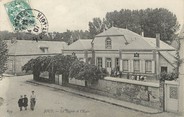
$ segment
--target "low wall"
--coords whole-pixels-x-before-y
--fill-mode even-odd
[[[103,95],[104,95],[118,99],[134,103],[150,107],[162,110],[163,102],[163,93],[160,87],[160,84],[158,83],[147,82],[131,80],[127,79],[115,78],[110,77],[106,77],[104,80],[100,80],[96,83],[89,86],[89,87],[98,91],[94,92]]]
[[[69,83],[72,84],[81,86],[85,86],[86,82],[85,84],[85,80],[80,80],[73,78],[69,78]]]

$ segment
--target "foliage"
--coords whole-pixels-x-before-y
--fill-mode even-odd
[[[82,68],[84,68],[84,65],[85,63],[81,61],[77,60],[75,61],[74,61],[70,68],[69,75],[71,78],[75,78],[73,77],[78,78],[79,76],[79,74]]]
[[[112,24],[105,20],[107,19],[103,18],[103,22],[100,18],[93,18],[93,21],[91,22],[89,22],[88,26],[89,24],[89,27],[90,37],[93,38],[98,34],[111,27],[112,27]]]
[[[3,41],[0,37],[0,74],[4,73],[6,69],[7,69],[6,64],[8,57],[8,52],[7,45],[4,40]]]
[[[154,38],[156,33],[160,33],[161,35],[161,40],[166,41],[164,42],[171,41],[172,41],[172,37],[174,34],[174,33],[178,31],[179,27],[179,25],[177,21],[176,15],[166,9],[163,8],[149,9],[150,8],[143,10],[133,10],[123,9],[119,11],[109,12],[106,14],[106,18],[102,20],[99,18],[94,18],[92,22],[89,22],[89,30],[91,34],[93,37],[98,34],[100,33],[107,28],[114,26],[117,27],[122,28],[126,28],[130,30],[139,34],[140,34],[143,32],[146,37],[152,37]]]
[[[175,46],[177,46],[176,49],[176,57],[175,55],[176,62],[175,60],[176,68],[174,70],[177,74],[178,76],[179,74],[179,67],[180,69],[182,62],[183,64],[183,60],[180,56],[180,52],[181,44],[180,39],[182,39],[178,36],[180,35],[178,35],[176,36],[174,41],[175,41],[177,45]]]
[[[75,61],[70,68],[69,76],[72,78],[76,78],[77,79],[91,81],[91,82],[93,81],[97,81],[98,79],[102,79],[107,75],[107,71],[105,69],[101,69],[96,66],[92,64],[88,64],[80,61]]]
[[[176,80],[178,78],[178,74],[175,72],[168,73],[164,72],[163,71],[160,75],[160,80],[163,81],[167,80],[171,81],[172,80]]]
[[[31,71],[32,71],[35,76],[36,76],[38,80],[39,78],[39,74],[42,72],[47,71],[49,72],[51,76],[51,80],[54,80],[54,77],[53,77],[56,73],[59,74],[64,74],[64,77],[68,77],[69,73],[69,69],[73,61],[75,61],[76,57],[73,57],[69,55],[65,56],[61,54],[58,55],[52,56],[40,56],[34,59],[32,59],[25,64],[22,68],[22,70],[26,72]]]
[[[19,40],[26,40],[43,41],[63,41],[69,44],[73,43],[74,42],[79,39],[88,39],[90,38],[90,34],[89,31],[85,30],[86,31],[80,30],[76,30],[72,31],[68,30],[65,32],[61,32],[63,33],[57,32],[48,32],[48,34],[42,35],[43,34],[36,35],[31,33],[25,32],[19,32],[15,33],[6,31],[1,31],[0,34],[0,38],[4,40],[8,40],[14,38],[12,37],[16,37]]]
[[[28,71],[32,71],[34,72],[32,73],[37,72],[49,71],[49,67],[48,66],[51,60],[51,56],[40,56],[38,57],[34,59],[34,58],[28,61],[22,68],[22,70],[28,72]]]
[[[54,73],[55,72],[59,74],[67,74],[68,77],[68,73],[71,65],[77,58],[69,55],[63,56],[65,55],[60,54],[59,55],[53,56],[51,61],[50,64],[51,66],[49,67],[50,69],[52,65],[54,69]]]

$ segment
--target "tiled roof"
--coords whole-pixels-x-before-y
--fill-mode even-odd
[[[65,50],[82,50],[91,49],[91,45],[92,39],[80,39],[78,40],[67,47]]]
[[[148,42],[143,39],[138,39],[134,41],[133,41],[129,44],[123,47],[122,50],[152,50],[156,48],[152,46],[150,46],[150,44]]]
[[[129,42],[130,42],[139,38],[140,39],[143,37],[138,34],[127,29],[120,28],[114,27],[112,27],[107,30],[95,36],[97,37],[101,37],[106,36],[104,37],[111,36],[125,36],[126,40]]]
[[[97,50],[102,50],[106,49],[105,46],[105,41],[108,36],[110,37],[112,42],[112,46],[111,50],[117,50],[121,49],[128,50],[151,50],[156,49],[156,40],[155,38],[151,38],[143,37],[142,36],[127,29],[118,28],[114,27],[111,27],[111,28],[97,35],[96,36],[93,42],[94,42],[94,49]],[[160,50],[176,50],[173,47],[167,44],[162,41],[160,41]],[[129,44],[126,44],[127,43]]]
[[[143,38],[151,47],[156,48],[156,38],[143,37],[145,38]],[[171,46],[160,40],[160,50],[175,50],[175,48]]]
[[[38,41],[38,42],[30,40],[16,40],[16,42],[15,43],[11,43],[11,40],[7,40],[6,42],[7,42],[9,52],[7,53],[10,55],[22,55],[39,54],[44,54],[40,48],[46,48],[44,47],[48,48],[48,53],[61,53],[63,49],[67,47],[67,44],[65,42],[57,41]]]

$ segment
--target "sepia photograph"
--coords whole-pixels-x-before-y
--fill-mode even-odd
[[[184,34],[184,0],[0,0],[0,117],[184,117]]]

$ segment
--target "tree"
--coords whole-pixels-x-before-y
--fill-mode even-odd
[[[51,69],[49,70],[50,72],[51,73],[54,75],[57,74],[62,74],[62,82],[64,83],[68,83],[69,73],[70,66],[71,66],[73,62],[77,59],[76,56],[67,55],[65,56],[61,54],[54,56],[51,58],[50,65],[47,67]],[[54,77],[53,75],[53,77],[52,80]]]
[[[91,83],[96,82],[94,81],[98,81],[98,79],[102,79],[107,75],[107,71],[105,69],[101,69],[96,66],[92,64],[88,64],[77,60],[78,61],[73,62],[73,63],[70,68],[69,76],[72,78],[80,79],[81,80],[85,80]]]
[[[89,31],[91,35],[90,34],[90,38],[93,38],[98,34],[111,27],[112,25],[112,24],[108,22],[105,18],[102,20],[99,18],[93,18],[93,21],[91,22],[89,22]]]
[[[178,78],[178,74],[175,72],[165,73],[167,72],[162,72],[160,75],[160,80],[163,81],[167,80],[171,81],[172,80],[176,80]]]
[[[48,71],[48,72],[50,71],[49,64],[52,58],[51,56],[40,56],[34,59],[29,60],[22,68],[23,71],[27,72],[32,71],[33,75],[33,79],[35,80],[39,80],[40,79],[39,77],[41,72]]]
[[[146,37],[152,37],[154,38],[156,33],[160,33],[161,35],[161,40],[166,41],[164,42],[171,41],[172,41],[172,37],[177,30],[178,32],[179,26],[179,25],[177,21],[176,15],[171,12],[168,10],[163,8],[159,8],[153,9],[147,8],[149,9],[141,10],[133,10],[123,9],[119,11],[109,12],[106,15],[106,20],[111,23],[112,21],[114,26],[121,28],[126,28],[130,30],[139,34],[143,31]]]
[[[49,72],[49,78],[51,82],[55,82],[55,74],[62,74],[63,76],[63,82],[66,83],[67,83],[68,79],[69,71],[70,67],[74,60],[75,61],[76,59],[77,58],[69,55],[65,56],[61,54],[58,55],[52,56],[40,56],[34,59],[29,60],[22,68],[23,71],[27,72],[32,71],[32,72],[34,76],[34,80],[40,80],[40,76],[39,78],[41,72],[45,72],[45,71]]]
[[[4,40],[3,41],[0,37],[0,75],[4,73],[6,69],[7,69],[6,64],[8,57],[8,52],[7,45]]]

